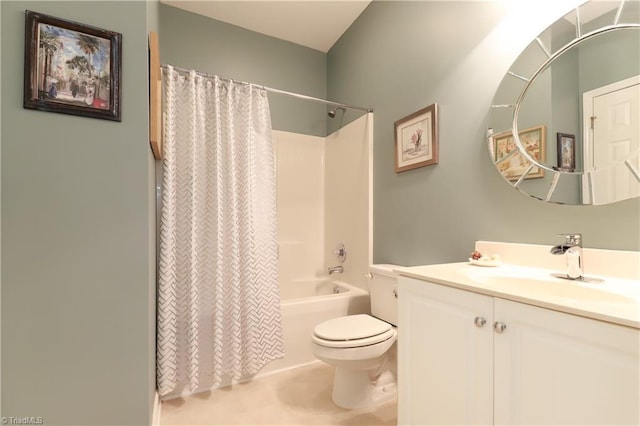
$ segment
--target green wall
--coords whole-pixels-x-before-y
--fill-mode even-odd
[[[326,53],[271,37],[266,36],[196,14],[161,4],[159,36],[161,49],[160,55],[162,63],[248,82],[320,98],[326,98]],[[326,137],[327,118],[325,105],[269,92],[273,129]]]
[[[566,10],[555,11],[555,16],[535,17],[540,5],[535,2],[509,10],[506,2],[448,1],[374,1],[327,54],[262,35],[165,5],[160,6],[161,61],[169,64],[374,109],[374,261],[411,265],[465,260],[475,241],[480,239],[553,245],[558,242],[557,233],[583,232],[585,246],[612,249],[640,249],[640,200],[631,200],[608,206],[571,206],[546,204],[526,197],[503,181],[494,168],[485,147],[485,135],[490,104],[502,77],[528,43]],[[395,174],[393,122],[431,103],[439,104],[440,161],[438,165]],[[325,107],[308,102],[270,95],[274,129],[324,136],[360,114],[351,113],[345,120],[326,120]]]
[[[2,65],[1,42],[0,40],[0,415],[3,413],[2,408],[2,359],[2,329],[1,325],[2,309],[1,310],[2,302],[2,267],[1,269],[2,262],[1,237],[2,239],[1,224],[2,199],[1,195],[2,193],[1,164],[2,128],[2,83],[1,85],[2,77]],[[0,25],[2,21],[2,7],[0,7]]]
[[[154,166],[147,140],[147,31],[160,31],[162,62],[296,92],[374,108],[374,261],[410,265],[465,260],[477,239],[549,244],[558,243],[557,232],[583,232],[586,247],[640,250],[640,199],[607,206],[580,207],[544,204],[526,197],[503,182],[492,166],[484,144],[489,105],[502,76],[529,41],[546,26],[524,13],[514,19],[503,2],[373,2],[327,55],[323,53],[152,2],[21,2],[1,1],[0,91],[1,149],[0,177],[2,416],[42,416],[49,425],[148,424],[151,419],[155,364],[155,275]],[[22,109],[24,12],[26,8],[123,33],[123,119],[121,123]],[[435,101],[439,106],[440,164],[399,174],[394,173],[393,122]],[[274,129],[323,136],[341,123],[326,119],[325,106],[270,94]]]
[[[502,77],[523,48],[552,21],[564,14],[562,10],[544,19],[535,18],[540,5],[519,5],[520,10],[507,10],[508,2],[398,2],[374,1],[328,53],[328,98],[347,98],[352,103],[370,106],[375,110],[374,150],[374,261],[413,265],[466,260],[476,239],[553,245],[561,241],[556,233],[583,232],[585,246],[609,249],[640,250],[640,199],[604,206],[572,206],[547,204],[528,198],[508,185],[496,172],[485,147],[485,136],[489,106]],[[439,103],[440,164],[398,174],[394,173],[394,121],[432,103]]]
[[[2,417],[40,416],[47,425],[150,425],[155,385],[155,273],[154,164],[148,144],[147,23],[154,20],[154,10],[143,1],[23,2],[1,1],[1,67],[2,115],[1,144],[2,332]],[[122,123],[22,109],[24,30],[25,8],[123,33]]]

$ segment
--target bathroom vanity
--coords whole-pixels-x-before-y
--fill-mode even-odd
[[[493,268],[475,266],[467,262],[399,269],[398,400],[399,424],[640,424],[640,281],[637,276],[617,277],[599,275],[603,281],[575,282],[552,277],[552,273],[563,269],[546,269],[534,264],[505,263]],[[484,249],[504,250],[503,258],[521,250],[533,250],[526,259],[544,259],[548,246],[488,245]],[[626,251],[624,262],[637,266],[638,254]],[[613,256],[603,252],[591,254],[592,265],[599,265],[595,255]]]

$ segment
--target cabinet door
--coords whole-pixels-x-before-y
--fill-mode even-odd
[[[401,277],[399,281],[398,368],[398,420],[400,425],[457,424],[491,424],[493,419],[493,390],[492,386],[493,364],[492,298],[460,290],[409,278]],[[481,319],[487,322],[481,326]],[[478,325],[474,324],[478,317]]]
[[[639,362],[640,334],[639,330],[503,300],[495,299],[494,304],[494,319],[506,325],[506,329],[494,337],[495,375],[495,424],[536,424],[540,425],[575,424],[585,425],[590,424],[608,425],[639,424],[640,379]]]

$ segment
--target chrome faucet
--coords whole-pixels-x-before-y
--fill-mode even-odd
[[[560,245],[553,246],[550,250],[551,254],[557,255],[566,254],[567,268],[566,276],[560,276],[563,278],[574,280],[579,280],[583,279],[582,243],[582,238],[581,234],[558,234],[565,237],[565,243]]]
[[[328,270],[329,275],[336,273],[343,273],[344,271],[343,266],[339,265],[340,266],[329,267]]]

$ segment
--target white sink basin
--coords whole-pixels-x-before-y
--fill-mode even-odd
[[[509,264],[504,264],[494,267],[479,267],[469,263],[458,263],[427,265],[413,267],[399,268],[400,275],[490,296],[575,315],[626,326],[640,330],[640,278],[622,278],[593,274],[588,276],[594,280],[588,281],[575,281],[559,278],[552,274],[563,273],[562,269],[546,269],[542,267],[532,267]]]
[[[559,278],[541,279],[519,276],[510,276],[496,275],[498,276],[484,275],[486,276],[474,277],[479,283],[489,285],[496,290],[503,288],[505,290],[517,287],[519,292],[533,295],[542,294],[549,296],[569,299],[603,303],[633,303],[638,301],[637,296],[621,294],[608,288],[606,284],[590,284],[577,281],[564,280]],[[594,286],[601,286],[600,288]]]
[[[467,277],[472,281],[488,289],[502,293],[514,293],[527,298],[538,298],[576,305],[583,303],[591,305],[618,305],[625,308],[638,309],[640,305],[640,283],[633,281],[607,277],[603,280],[584,281],[563,279],[553,275],[555,271],[544,269],[522,267],[511,265],[505,265],[495,268],[481,268],[465,269]]]

